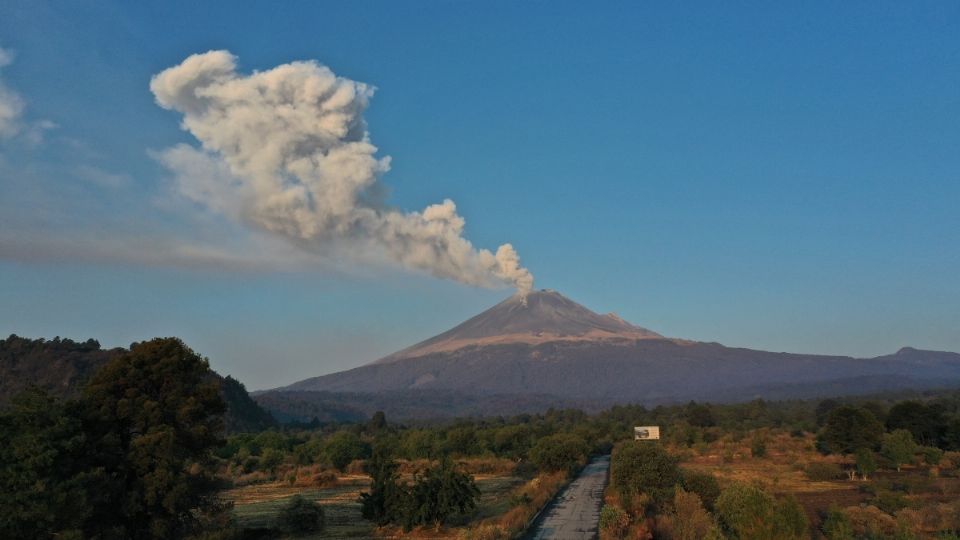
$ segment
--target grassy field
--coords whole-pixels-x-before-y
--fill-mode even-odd
[[[760,436],[766,439],[766,454],[759,457],[751,455],[750,436],[738,441],[729,436],[695,449],[679,451],[683,467],[711,473],[716,476],[722,486],[737,482],[759,485],[771,493],[794,496],[803,507],[812,525],[819,525],[822,514],[832,506],[843,508],[857,506],[882,505],[883,497],[896,500],[899,507],[922,509],[956,501],[960,498],[960,480],[954,471],[947,468],[934,468],[924,465],[906,465],[900,472],[893,470],[882,470],[872,474],[866,481],[861,478],[852,479],[844,475],[830,480],[811,479],[807,472],[812,464],[832,463],[844,470],[853,469],[852,459],[821,455],[814,449],[814,438],[810,433],[797,438],[786,433],[763,432]]]
[[[325,488],[308,488],[292,486],[286,483],[278,482],[246,486],[227,491],[223,496],[234,503],[234,512],[239,526],[246,528],[266,528],[273,525],[280,510],[292,496],[299,494],[321,505],[325,515],[326,527],[322,537],[327,538],[373,538],[373,525],[362,519],[360,513],[360,505],[356,502],[360,492],[368,488],[369,478],[359,475],[350,475],[339,478],[336,486]]]
[[[283,482],[273,482],[240,487],[228,490],[223,495],[226,500],[233,502],[235,515],[238,525],[245,528],[266,528],[273,525],[280,510],[291,497],[298,494],[321,505],[325,514],[326,527],[322,534],[307,538],[342,538],[365,539],[391,537],[392,531],[377,531],[371,523],[362,519],[358,499],[360,492],[369,489],[369,477],[362,475],[340,475],[335,486],[326,488],[316,488],[292,486]],[[440,531],[420,531],[415,535],[419,538],[452,538],[457,536],[459,527],[501,515],[510,508],[510,494],[525,481],[513,476],[475,475],[481,493],[477,509],[468,515],[455,517],[448,528]]]

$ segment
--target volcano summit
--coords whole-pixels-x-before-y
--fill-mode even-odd
[[[321,395],[327,403],[339,401],[336,396],[349,394],[354,407],[364,408],[364,403],[374,403],[389,410],[391,403],[416,401],[425,405],[410,416],[438,416],[490,412],[485,406],[492,402],[517,404],[499,412],[529,412],[541,405],[575,405],[589,408],[629,402],[653,404],[694,400],[739,401],[757,398],[797,398],[862,393],[905,388],[927,388],[960,382],[960,354],[904,348],[894,354],[873,358],[769,352],[666,337],[610,314],[600,315],[554,291],[543,290],[511,297],[446,332],[358,368],[309,379],[259,395],[257,399],[283,416],[291,402],[313,401]],[[474,400],[477,410],[452,407],[464,399]],[[302,402],[294,408],[304,410]]]
[[[441,334],[379,360],[375,363],[384,363],[442,352],[451,352],[465,347],[515,343],[538,344],[556,341],[598,341],[616,339],[664,339],[661,335],[641,327],[633,325],[613,314],[599,315],[553,290],[546,289],[525,294],[516,294],[484,312]]]

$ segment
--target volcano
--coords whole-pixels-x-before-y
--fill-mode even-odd
[[[443,333],[379,360],[374,363],[386,363],[436,353],[454,351],[465,347],[515,343],[538,344],[556,341],[595,341],[623,339],[665,339],[661,335],[647,329],[631,324],[612,313],[600,315],[550,289],[545,289],[524,295],[516,294],[484,312]]]
[[[691,401],[738,401],[756,398],[779,399],[858,394],[898,389],[960,386],[960,354],[904,348],[894,354],[873,358],[861,358],[762,351],[668,337],[626,321],[613,314],[600,315],[550,289],[512,297],[439,335],[355,369],[308,379],[256,396],[259,401],[280,416],[301,415],[312,408],[308,404],[320,400],[329,405],[346,399],[357,412],[375,406],[389,409],[392,405],[405,404],[399,415],[413,417],[525,412],[548,406],[577,406],[593,408],[628,402],[655,404]]]

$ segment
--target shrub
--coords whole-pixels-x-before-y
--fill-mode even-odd
[[[712,474],[695,471],[684,468],[681,472],[681,484],[685,491],[697,494],[705,507],[709,510],[713,510],[716,500],[720,493],[720,487],[718,481]]]
[[[511,537],[501,526],[490,524],[483,524],[474,528],[470,528],[463,531],[457,537],[463,540],[505,540]]]
[[[604,505],[601,510],[600,515],[599,527],[604,534],[616,538],[620,538],[626,530],[630,522],[630,518],[624,510],[616,506]]]
[[[648,494],[655,505],[659,506],[673,497],[674,487],[680,480],[679,470],[675,461],[659,444],[647,442],[627,443],[621,446],[613,457],[611,481],[624,500],[629,500],[635,495],[642,493]]]
[[[936,447],[925,446],[920,448],[925,464],[932,466],[938,466],[943,458],[944,452],[940,449]]]
[[[739,484],[734,484],[723,491],[716,502],[717,514],[724,528],[733,536],[742,540],[789,539],[800,539],[807,535],[807,521],[802,508],[793,497],[778,501],[758,487]]]
[[[317,504],[299,495],[295,495],[281,510],[277,519],[277,528],[287,533],[296,534],[312,533],[321,531],[324,525],[324,516],[322,508]]]
[[[258,463],[259,469],[268,472],[275,474],[278,468],[284,459],[284,453],[274,448],[268,448],[260,458]]]
[[[699,540],[707,537],[714,528],[714,522],[710,515],[704,508],[702,502],[697,494],[685,492],[682,488],[677,488],[673,503],[673,507],[662,521],[662,527],[667,534],[665,536],[674,540]]]
[[[827,540],[853,540],[855,535],[849,517],[839,508],[833,505],[828,511],[826,516],[822,522],[821,529]]]
[[[817,481],[828,481],[842,479],[845,475],[842,469],[838,464],[830,462],[810,462],[804,469],[804,473],[810,480]]]
[[[902,494],[888,490],[879,490],[871,502],[878,508],[886,513],[893,514],[897,511],[906,507],[908,503]]]
[[[854,533],[854,538],[887,538],[892,536],[897,533],[897,524],[893,517],[885,513],[875,506],[858,507],[853,506],[844,510],[847,516]]]
[[[869,475],[873,474],[877,469],[877,462],[874,453],[870,450],[866,448],[857,449],[856,458],[856,468],[864,480],[867,480]]]
[[[587,443],[581,438],[575,435],[565,434],[558,434],[540,439],[530,452],[530,458],[540,471],[546,472],[563,471],[571,472],[585,460],[589,451]]]
[[[722,492],[716,503],[717,515],[725,530],[732,535],[743,540],[759,540],[772,538],[776,531],[773,527],[773,517],[775,505],[774,499],[760,488],[739,484],[733,484]]]
[[[322,471],[313,475],[310,479],[310,484],[315,487],[320,488],[329,488],[337,485],[338,481],[337,475],[331,471]]]
[[[799,539],[807,536],[808,522],[803,508],[792,495],[778,501],[776,507],[774,518],[774,524],[777,529],[779,538],[794,539]]]
[[[340,471],[344,471],[349,464],[357,459],[364,459],[370,455],[370,447],[366,444],[354,433],[347,431],[339,431],[328,438],[324,443],[323,453],[328,462]]]
[[[898,471],[900,471],[901,465],[912,461],[914,454],[918,448],[910,431],[903,429],[898,429],[883,436],[881,449],[881,453],[894,464]]]
[[[764,438],[760,436],[755,436],[751,442],[751,453],[752,457],[757,458],[761,458],[766,456],[767,452],[766,442]]]

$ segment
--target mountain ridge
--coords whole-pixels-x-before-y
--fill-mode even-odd
[[[867,386],[856,391],[869,391],[871,385],[886,390],[897,385],[927,387],[941,382],[960,381],[960,354],[904,347],[895,353],[872,358],[763,351],[667,337],[608,315],[599,315],[554,291],[542,290],[522,298],[516,295],[440,334],[374,362],[345,371],[307,379],[264,393],[290,391],[352,392],[373,395],[390,392],[425,391],[459,392],[465,395],[548,395],[563,399],[609,403],[728,399],[740,392],[762,393],[763,389],[796,388],[802,394],[816,392],[817,385],[835,387],[839,380]]]

